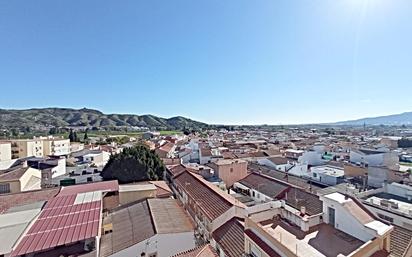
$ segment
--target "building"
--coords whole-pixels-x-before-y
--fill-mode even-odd
[[[28,255],[32,256],[37,254],[47,256],[75,255],[92,254],[89,256],[96,256],[96,247],[99,247],[99,243],[102,231],[100,227],[103,209],[105,208],[106,196],[118,191],[118,185],[117,181],[109,181],[90,184],[63,187],[57,195],[49,200],[29,228],[24,233],[16,245],[14,245],[10,257]]]
[[[176,148],[176,145],[170,142],[166,141],[164,144],[159,147],[155,149],[156,154],[161,158],[172,158],[174,157],[174,153]]]
[[[150,199],[138,202],[116,208],[103,219],[103,234],[101,240],[100,257],[110,256],[129,257],[141,256],[154,257],[166,257],[171,256],[180,252],[187,251],[195,247],[194,227],[190,219],[182,207],[180,207],[175,199]]]
[[[399,159],[397,155],[391,152],[382,151],[371,149],[366,149],[360,148],[362,149],[352,150],[350,152],[350,162],[355,164],[367,166],[384,166],[391,167],[395,164],[398,163]]]
[[[256,203],[269,202],[284,197],[285,193],[291,186],[290,184],[262,174],[252,172],[247,176],[243,179],[235,183],[233,187],[234,191],[252,198]]]
[[[71,149],[70,140],[68,139],[52,137],[50,136],[51,137],[44,138],[43,141],[43,156],[60,156],[69,155]]]
[[[243,218],[246,214],[246,206],[228,194],[209,182],[203,179],[201,176],[185,170],[173,177],[172,191],[173,189],[176,196],[181,202],[196,223],[197,231],[196,229],[200,241],[208,242],[211,238],[212,232],[234,217]]]
[[[220,227],[215,231],[214,231],[212,235],[211,244],[216,251],[219,256],[234,257],[243,256],[244,252],[245,237],[244,234],[244,220],[237,218],[233,218],[227,222]]]
[[[0,162],[6,161],[10,161],[12,159],[11,148],[11,142],[0,141]]]
[[[291,149],[287,149],[284,153],[285,157],[287,158],[296,159],[296,160],[304,154],[306,152],[303,150],[297,150]]]
[[[310,170],[310,179],[318,182],[332,186],[344,182],[344,177],[345,173],[343,168],[340,168],[335,166],[323,165],[325,166],[320,166],[312,167]]]
[[[269,256],[273,257],[280,256],[325,256],[329,257],[344,256],[366,257],[373,256],[387,256],[390,250],[390,234],[394,227],[382,222],[354,199],[338,193],[334,193],[320,198],[323,207],[314,213],[308,213],[306,208],[298,209],[282,201],[278,202],[273,208],[252,215],[245,219],[245,253],[254,256]]]
[[[163,181],[150,181],[148,182],[143,182],[132,184],[127,184],[119,185],[119,204],[124,205],[133,202],[142,200],[150,198],[170,198],[173,194],[171,190],[167,184]]]
[[[36,157],[55,156],[61,156],[70,154],[70,140],[68,139],[59,138],[50,136],[51,137],[42,137],[30,139],[14,139],[10,140],[11,144],[12,159],[23,158],[32,156]]]
[[[21,192],[41,189],[41,181],[42,175],[40,170],[29,167],[26,162],[25,164],[14,167],[10,169],[6,170],[0,172],[0,194],[11,193],[17,193]]]
[[[222,180],[228,188],[233,186],[234,183],[242,179],[248,175],[247,165],[247,161],[239,159],[221,159],[214,162],[212,162],[208,164],[206,164],[214,170],[215,176],[216,176]]]
[[[14,140],[16,139],[11,140],[12,159],[23,158],[32,156],[37,157],[42,157],[44,156],[43,147],[43,143],[41,139],[35,138],[37,139],[22,139]]]
[[[276,169],[276,170],[285,172],[294,166],[296,161],[294,160],[279,156],[276,156],[272,157],[258,160],[259,165],[263,165]]]
[[[393,224],[403,228],[408,229],[412,231],[412,187],[410,186],[397,183],[393,183],[389,184],[385,184],[384,187],[375,190],[371,190],[363,193],[361,198],[365,206],[381,218]]]
[[[21,236],[31,223],[36,217],[40,212],[44,202],[37,202],[39,203],[25,205],[9,209],[6,213],[0,214],[0,256],[10,256],[14,245],[16,244]]]

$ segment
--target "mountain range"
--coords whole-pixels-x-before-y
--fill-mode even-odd
[[[406,113],[397,114],[382,116],[375,117],[365,118],[354,120],[344,121],[333,123],[333,125],[348,125],[353,126],[372,125],[412,125],[412,112],[404,112]]]
[[[179,116],[170,118],[163,118],[152,115],[113,114],[105,114],[97,110],[89,109],[85,108],[81,109],[59,108],[32,108],[34,109],[14,110],[0,109],[0,127],[7,128],[21,128],[28,127],[32,128],[47,127],[111,127],[130,126],[147,127],[151,129],[164,130],[182,130],[185,128],[199,128],[206,127],[207,124]]]

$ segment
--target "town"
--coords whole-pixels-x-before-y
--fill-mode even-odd
[[[188,257],[295,256],[412,257],[412,129],[407,126],[217,126],[209,129],[160,132],[146,129],[132,136],[120,132],[88,135],[84,128],[74,137],[75,128],[70,131],[72,135],[46,135],[30,138],[9,138],[0,140],[0,256],[91,256]],[[130,175],[129,171],[140,165],[135,159],[143,156],[150,159],[143,170],[154,162],[158,163],[151,175]]]

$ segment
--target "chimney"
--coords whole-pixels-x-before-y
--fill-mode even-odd
[[[28,166],[27,160],[23,162],[22,165],[23,168],[27,168]]]
[[[306,207],[305,206],[301,206],[300,211],[300,212],[303,217],[306,213]]]

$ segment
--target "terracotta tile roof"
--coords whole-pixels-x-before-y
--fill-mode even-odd
[[[190,198],[192,198],[209,219],[213,220],[215,219],[230,209],[234,205],[218,193],[212,187],[217,187],[211,184],[209,186],[206,181],[202,182],[201,183],[200,178],[188,171],[185,171],[179,175],[175,178],[175,182],[178,186],[178,187],[186,192]]]
[[[167,153],[171,152],[171,151],[175,145],[176,144],[174,144],[170,142],[166,142],[166,143],[159,147],[157,150],[162,151]]]
[[[212,236],[221,249],[225,252],[225,256],[232,257],[236,257],[241,256],[244,252],[244,226],[237,218],[233,218],[221,226],[215,231],[213,232]]]
[[[256,190],[267,196],[274,198],[278,197],[281,194],[287,189],[289,188],[289,185],[285,183],[284,182],[261,174],[253,172],[243,179],[238,182],[248,187]]]
[[[311,216],[314,215],[319,214],[323,212],[323,204],[321,200],[320,201],[319,196],[309,193],[301,189],[294,188],[290,188],[288,192],[285,200],[287,204],[300,211],[300,210],[303,205],[306,209],[306,213]]]
[[[209,244],[205,244],[207,245],[197,247],[197,248],[187,251],[177,254],[171,257],[218,257],[218,255],[211,245]]]
[[[171,165],[167,166],[167,170],[173,177],[179,174],[185,170],[187,168],[184,165],[180,164],[176,165]]]
[[[274,250],[251,230],[250,229],[246,229],[248,230],[245,230],[245,235],[247,236],[257,245],[267,254],[272,257],[281,257],[281,255],[280,255]]]
[[[60,189],[60,187],[55,187],[57,188],[46,189],[27,192],[23,192],[19,193],[11,194],[0,195],[0,213],[2,213],[8,210],[9,208],[33,203],[41,201],[47,201],[55,196],[59,193]]]

